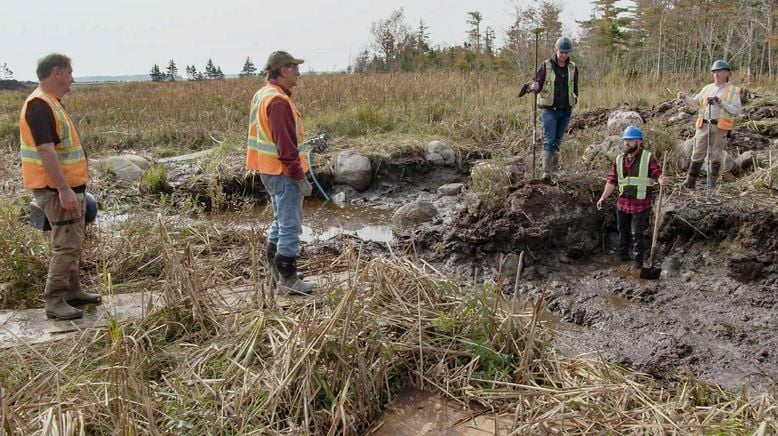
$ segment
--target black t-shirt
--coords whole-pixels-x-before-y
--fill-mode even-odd
[[[25,115],[26,120],[31,130],[32,135],[36,145],[37,146],[48,143],[58,144],[60,139],[56,129],[56,124],[53,112],[48,104],[43,100],[36,98],[28,103]]]

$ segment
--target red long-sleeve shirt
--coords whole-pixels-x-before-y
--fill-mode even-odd
[[[299,158],[298,141],[295,124],[295,119],[291,106],[284,100],[280,98],[274,98],[270,103],[267,110],[272,139],[277,149],[279,156],[279,160],[282,162],[284,174],[295,180],[303,180],[305,177]],[[291,97],[291,92],[282,86],[280,87],[287,95]]]
[[[652,200],[649,195],[646,199],[638,199],[619,195],[617,202],[617,209],[623,212],[633,214],[643,212],[651,207]],[[656,182],[662,174],[662,170],[652,153],[649,163],[649,177]],[[618,176],[615,162],[611,167],[611,171],[607,179],[607,183],[618,187]],[[624,162],[626,171],[630,170],[632,166],[638,163],[638,159],[631,159],[629,155],[625,155]]]

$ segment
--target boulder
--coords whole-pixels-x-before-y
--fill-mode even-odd
[[[427,161],[434,165],[441,166],[453,166],[456,162],[456,154],[450,146],[444,142],[437,140],[435,140],[428,143],[425,147],[425,157]]]
[[[589,145],[584,151],[582,158],[585,162],[593,164],[599,161],[613,162],[619,154],[623,152],[623,145],[624,141],[621,137],[621,135],[612,135],[607,137],[604,141],[598,144]]]
[[[126,154],[121,155],[108,156],[103,162],[109,173],[113,174],[117,180],[127,182],[135,182],[139,181],[145,170],[151,167],[151,163],[141,156]]]
[[[358,153],[351,151],[342,151],[337,155],[333,172],[334,182],[337,184],[346,184],[361,192],[366,190],[369,186],[372,180],[373,175],[371,162],[367,157]]]
[[[644,122],[639,113],[632,111],[615,111],[609,115],[607,122],[607,129],[610,134],[615,135],[621,135],[626,127],[630,125],[642,126]]]
[[[449,183],[451,184],[446,184],[439,187],[437,191],[440,194],[444,196],[455,196],[462,192],[465,185],[462,183]]]
[[[742,171],[748,171],[754,167],[754,161],[756,156],[754,151],[750,150],[743,153],[735,159],[735,165]]]
[[[668,123],[672,124],[676,124],[688,122],[691,118],[690,114],[684,111],[682,111],[672,116],[668,119]]]
[[[399,231],[404,230],[417,225],[429,222],[438,215],[438,211],[433,204],[427,201],[416,201],[403,206],[396,211],[392,218],[392,225],[395,230]]]

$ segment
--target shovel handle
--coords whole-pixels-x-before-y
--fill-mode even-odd
[[[655,210],[654,225],[652,236],[652,242],[650,250],[649,263],[649,267],[653,269],[654,261],[655,248],[658,236],[658,233],[661,215],[661,210],[663,194],[663,185],[660,184],[659,189],[659,193]],[[665,153],[663,157],[662,174],[664,176],[666,164],[667,153]]]

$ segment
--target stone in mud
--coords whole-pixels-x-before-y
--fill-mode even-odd
[[[615,111],[608,116],[607,127],[609,133],[615,135],[621,135],[626,127],[630,125],[642,126],[644,122],[640,114],[633,111]]]
[[[604,141],[598,144],[589,145],[585,150],[582,157],[584,161],[591,164],[595,164],[599,162],[614,162],[617,156],[623,152],[623,144],[624,142],[620,135],[612,135],[607,137]]]
[[[435,140],[428,143],[425,148],[425,157],[427,161],[434,165],[441,166],[453,166],[456,161],[456,154],[452,148],[447,144],[439,140]]]
[[[395,230],[399,231],[404,230],[417,225],[429,222],[438,215],[438,211],[433,204],[427,201],[416,201],[403,206],[396,211],[392,218],[392,225]]]
[[[151,165],[146,159],[140,156],[127,154],[123,155],[110,156],[105,159],[104,163],[110,173],[114,174],[117,180],[127,182],[135,182],[139,181],[145,170],[149,168]]]
[[[735,165],[742,171],[747,171],[753,168],[754,164],[755,156],[755,151],[750,150],[741,154],[735,161]]]
[[[684,123],[689,121],[691,117],[689,113],[682,111],[672,116],[668,119],[668,123],[673,124]]]
[[[728,259],[727,263],[728,271],[728,275],[742,282],[748,282],[760,279],[764,274],[765,264],[756,256],[752,254],[738,254]]]
[[[366,190],[369,186],[372,180],[373,175],[371,162],[367,157],[352,151],[342,151],[336,156],[335,166],[333,175],[335,184],[346,184],[361,192]]]
[[[439,187],[437,191],[440,194],[444,196],[455,196],[462,192],[465,185],[462,183],[449,183],[451,184],[446,184]]]

